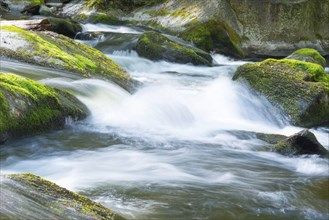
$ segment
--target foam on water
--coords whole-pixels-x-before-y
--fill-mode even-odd
[[[122,26],[118,26],[103,24],[95,24],[87,23],[82,26],[84,32],[107,32],[120,33],[124,33],[139,34],[143,32],[141,32],[136,30],[136,29],[128,27]]]

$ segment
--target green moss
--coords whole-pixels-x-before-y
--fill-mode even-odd
[[[322,57],[320,53],[316,50],[309,48],[303,48],[301,49],[300,49],[291,54],[288,58],[290,59],[294,59],[303,61],[312,62],[320,65],[324,67],[326,65],[326,61],[324,57]]]
[[[170,10],[166,9],[159,9],[157,10],[153,10],[145,11],[144,14],[147,14],[151,16],[165,16],[170,14],[171,13]]]
[[[168,0],[124,0],[126,1],[118,0],[110,0],[112,1],[104,0],[88,0],[87,2],[86,0],[85,8],[87,9],[92,7],[93,8],[97,9],[98,11],[107,12],[110,10],[119,10],[128,13],[136,9],[144,7],[147,7],[163,3],[167,1]]]
[[[312,63],[295,60],[285,59],[280,60],[270,59],[265,60],[265,61],[253,64],[246,64],[238,68],[238,69],[233,78],[235,80],[241,77],[246,80],[253,89],[265,96],[276,106],[283,109],[291,118],[293,124],[308,127],[316,125],[322,125],[329,122],[329,101],[328,103],[329,93],[328,86],[329,80],[328,76],[320,65]]]
[[[44,0],[22,0],[25,2],[29,3],[29,4],[44,5]],[[19,3],[23,1],[21,0],[12,0],[12,2],[13,2],[16,3],[14,2]]]
[[[14,26],[3,26],[1,30],[17,33],[21,38],[26,40],[29,44],[29,48],[21,48],[17,51],[13,52],[5,52],[9,56],[14,58],[18,57],[22,60],[45,66],[51,66],[55,68],[60,68],[79,73],[86,77],[95,76],[111,80],[130,91],[133,86],[133,82],[127,73],[118,65],[99,51],[84,44],[75,41],[62,35],[39,32],[36,33],[27,31]]]
[[[0,138],[7,135],[15,137],[53,129],[62,128],[65,124],[65,118],[71,116],[77,119],[81,119],[85,118],[88,111],[78,100],[68,93],[58,90],[35,81],[16,76],[16,75],[0,73],[0,98],[1,102],[0,127]],[[6,140],[0,140],[0,142],[4,142]]]
[[[7,176],[11,179],[15,181],[27,188],[27,190],[22,192],[25,196],[29,198],[34,202],[39,203],[46,207],[51,207],[51,211],[61,216],[70,218],[70,215],[66,216],[66,210],[74,209],[75,216],[77,212],[81,217],[92,219],[106,220],[115,219],[123,219],[121,216],[117,215],[107,208],[98,203],[94,202],[87,198],[76,193],[70,191],[38,176],[28,173],[23,174],[12,174]]]
[[[121,25],[127,23],[124,21],[122,21],[117,17],[113,15],[104,13],[95,13],[89,16],[88,16],[86,20],[89,22],[96,23],[103,23],[108,24]]]
[[[219,53],[226,54],[232,56],[239,57],[243,57],[244,55],[243,51],[238,46],[241,40],[237,33],[231,28],[223,23],[216,20],[210,20],[203,23],[196,22],[192,22],[188,25],[186,30],[179,35],[185,40],[192,41],[197,47],[207,51],[215,51]]]
[[[154,60],[166,60],[171,62],[184,63],[191,63],[197,65],[211,65],[211,59],[210,55],[202,51],[197,50],[177,43],[158,33],[153,31],[148,31],[143,34],[138,41],[136,48],[137,52],[142,56]]]
[[[329,76],[325,71],[323,67],[317,64],[313,63],[296,60],[290,59],[274,60],[276,59],[268,59],[262,62],[265,64],[270,64],[274,62],[276,62],[290,67],[291,69],[300,71],[304,71],[308,74],[304,75],[296,75],[297,79],[298,77],[302,80],[313,82],[319,82],[323,84],[325,88],[329,91]]]

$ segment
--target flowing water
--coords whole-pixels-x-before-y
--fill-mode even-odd
[[[91,111],[91,115],[84,121],[74,124],[68,123],[67,129],[9,141],[1,149],[1,173],[32,172],[69,189],[76,191],[98,201],[129,219],[313,219],[329,219],[328,159],[314,156],[285,157],[269,151],[271,146],[256,138],[255,132],[291,135],[303,129],[289,125],[285,116],[265,99],[255,94],[246,87],[231,80],[236,68],[245,62],[233,60],[215,53],[213,57],[217,66],[205,67],[169,63],[164,61],[154,62],[138,57],[132,46],[142,31],[129,27],[117,27],[102,25],[87,25],[84,30],[102,32],[97,39],[83,42],[100,49],[124,68],[136,79],[143,82],[144,86],[132,95],[112,83],[94,79],[83,79],[76,75],[4,60],[1,65],[1,71],[10,72],[38,80],[46,84],[71,90]],[[323,145],[328,149],[329,145],[328,129],[323,128],[311,129]],[[43,219],[35,209],[31,214],[36,219]]]

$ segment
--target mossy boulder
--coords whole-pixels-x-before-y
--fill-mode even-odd
[[[78,219],[111,220],[119,220],[124,218],[114,213],[109,209],[98,203],[76,193],[70,191],[53,183],[33,174],[24,173],[20,174],[1,175],[1,200],[2,198],[0,209],[1,216],[5,219]]]
[[[317,140],[314,134],[308,130],[304,130],[291,136],[285,139],[280,141],[276,144],[273,147],[273,151],[284,155],[291,156],[295,155],[312,154],[324,155],[328,155],[328,150],[325,149]]]
[[[306,127],[321,126],[319,125],[329,126],[329,76],[321,65],[314,63],[285,58],[280,60],[274,59],[268,59],[264,61],[256,63],[251,63],[240,66],[233,77],[233,80],[241,80],[246,81],[249,86],[254,90],[267,98],[274,105],[280,108],[289,115],[292,124]]]
[[[157,32],[153,31],[148,31],[141,35],[137,43],[136,48],[137,53],[141,56],[153,60],[165,60],[171,62],[181,63],[185,64],[190,63],[196,65],[205,65],[210,66],[212,62],[212,59],[210,55],[202,50],[178,43],[168,38]]]
[[[317,50],[309,48],[302,48],[304,49],[300,49],[294,52],[286,58],[291,59],[298,60],[302,61],[315,63],[325,67],[326,63],[326,59],[323,57],[321,55]]]
[[[73,40],[65,36],[51,32],[35,32],[29,31],[13,26],[1,26],[0,55],[10,58],[39,65],[53,68],[61,70],[65,70],[81,74],[82,76],[87,77],[100,78],[110,80],[129,91],[135,90],[136,82],[121,67],[98,50]]]
[[[199,48],[208,52],[213,51],[222,54],[240,58],[244,57],[244,52],[240,49],[239,44],[241,40],[238,34],[231,28],[224,23],[216,20],[210,20],[205,22],[190,23],[187,27],[185,31],[179,34],[183,39],[187,41],[191,41]]]
[[[47,86],[41,83],[14,75],[0,73],[0,144],[4,143],[7,139],[46,131],[53,129],[63,128],[68,120],[75,120],[73,121],[84,119],[88,113],[87,109],[79,100],[69,93],[58,89]]]

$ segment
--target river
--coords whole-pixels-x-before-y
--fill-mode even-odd
[[[329,173],[328,159],[315,156],[286,157],[269,151],[271,146],[256,138],[255,132],[290,135],[298,132],[304,128],[291,126],[284,115],[270,104],[266,99],[255,94],[245,86],[231,80],[236,68],[245,62],[233,60],[218,54],[212,54],[217,65],[213,67],[198,67],[161,61],[155,62],[141,58],[131,49],[143,30],[132,27],[87,24],[84,31],[101,33],[97,39],[83,42],[99,49],[123,67],[136,79],[145,85],[132,95],[112,83],[96,79],[83,79],[77,75],[21,63],[2,61],[1,71],[14,73],[40,81],[46,84],[70,90],[89,108],[91,114],[86,120],[76,123],[68,121],[66,129],[8,141],[1,149],[1,173],[29,172],[39,175],[71,190],[76,191],[103,204],[128,219],[329,219],[328,181]],[[326,128],[311,129],[325,148],[329,149],[329,132]],[[40,219],[38,212],[34,210],[34,219]]]

